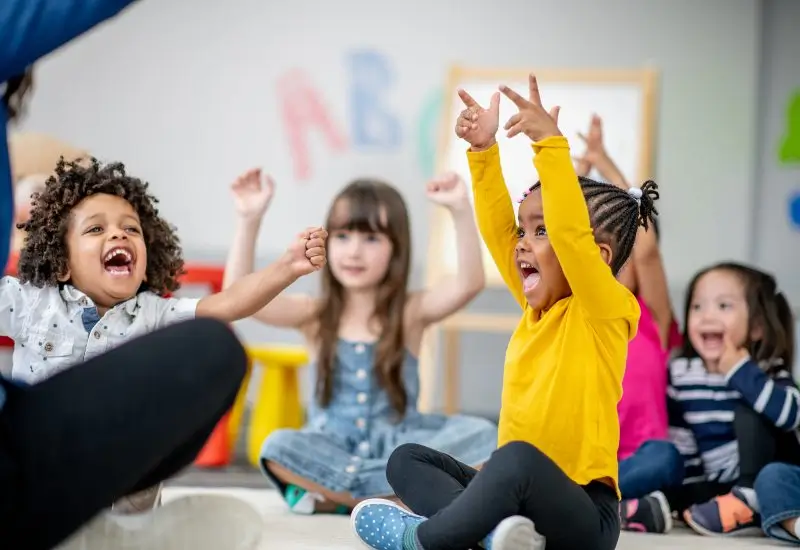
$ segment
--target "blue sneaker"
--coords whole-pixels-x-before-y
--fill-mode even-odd
[[[503,520],[484,540],[481,544],[485,550],[544,550],[545,546],[545,539],[535,530],[533,522],[528,518],[521,516],[512,516]]]
[[[358,504],[353,510],[351,517],[352,524],[356,535],[365,546],[377,550],[403,550],[404,537],[409,537],[406,548],[415,548],[414,540],[416,527],[426,519],[411,513],[393,502],[382,499],[368,499]],[[407,532],[410,527],[414,532]]]

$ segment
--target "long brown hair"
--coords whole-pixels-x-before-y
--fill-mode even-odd
[[[768,372],[783,370],[790,372],[794,363],[795,339],[795,325],[791,308],[784,294],[778,290],[777,283],[772,275],[752,267],[733,262],[723,262],[702,270],[695,275],[691,282],[685,299],[684,314],[684,331],[682,356],[691,358],[699,356],[688,336],[688,320],[696,284],[702,276],[713,271],[726,271],[740,278],[744,285],[748,312],[748,350],[752,359]],[[762,336],[758,341],[749,341],[749,336],[755,328],[760,329]]]
[[[408,398],[402,379],[402,368],[405,357],[405,346],[403,316],[406,302],[410,266],[411,242],[408,213],[404,199],[396,189],[383,181],[368,179],[359,179],[346,186],[335,198],[327,217],[326,228],[330,233],[340,230],[381,233],[387,236],[392,244],[392,254],[386,275],[379,287],[372,321],[380,328],[380,337],[376,346],[374,370],[379,384],[387,393],[390,403],[400,416],[404,414]],[[322,407],[327,406],[331,401],[333,389],[333,371],[335,363],[339,326],[345,303],[345,290],[326,264],[322,272],[322,292],[317,318],[316,334],[318,345],[316,396]]]

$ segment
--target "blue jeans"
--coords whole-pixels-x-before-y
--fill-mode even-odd
[[[634,454],[619,462],[619,486],[623,499],[630,499],[641,498],[655,491],[682,484],[684,476],[684,467],[683,458],[675,446],[671,442],[660,440],[651,440],[642,444]]]
[[[800,517],[800,467],[783,463],[771,463],[764,467],[757,476],[754,488],[757,494],[762,518],[762,528],[765,534],[776,539],[800,545],[800,540],[787,532],[781,525],[784,520]]]

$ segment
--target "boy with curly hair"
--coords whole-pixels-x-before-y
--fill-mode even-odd
[[[179,288],[178,280],[184,265],[180,243],[174,229],[158,214],[157,199],[148,192],[148,184],[127,174],[122,163],[102,164],[92,157],[86,161],[60,162],[53,177],[48,179],[44,191],[35,195],[30,219],[19,227],[27,234],[20,256],[17,279],[5,277],[0,288],[0,332],[16,340],[12,378],[33,384],[71,365],[97,355],[129,339],[179,321],[201,316],[230,322],[246,318],[263,307],[296,279],[317,270],[325,263],[326,230],[312,227],[301,234],[278,262],[216,294],[199,299],[163,297]]]
[[[325,229],[310,228],[297,239],[278,262],[242,280],[221,293],[198,299],[164,297],[180,287],[178,280],[184,265],[180,243],[174,229],[158,214],[157,199],[148,192],[148,184],[127,174],[122,163],[102,164],[93,158],[74,162],[59,162],[55,176],[48,179],[42,192],[35,194],[29,220],[19,226],[26,234],[18,265],[18,279],[6,276],[0,283],[0,333],[14,339],[12,379],[32,385],[72,366],[99,355],[135,337],[193,317],[210,317],[229,322],[246,318],[262,308],[297,278],[319,269],[325,262]],[[120,512],[142,511],[158,504],[160,484],[117,502],[113,507]]]

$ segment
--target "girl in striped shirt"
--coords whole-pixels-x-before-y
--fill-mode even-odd
[[[753,488],[756,476],[764,466],[773,461],[800,464],[800,444],[795,432],[800,422],[800,394],[790,373],[794,351],[794,323],[790,307],[772,276],[754,268],[735,263],[722,263],[701,271],[690,284],[685,311],[685,333],[683,353],[669,365],[668,408],[671,436],[685,458],[686,478],[682,487],[655,493],[644,498],[623,502],[623,529],[665,533],[671,526],[671,510],[683,511],[683,518],[697,532],[704,535],[726,535],[760,531],[759,505]]]

